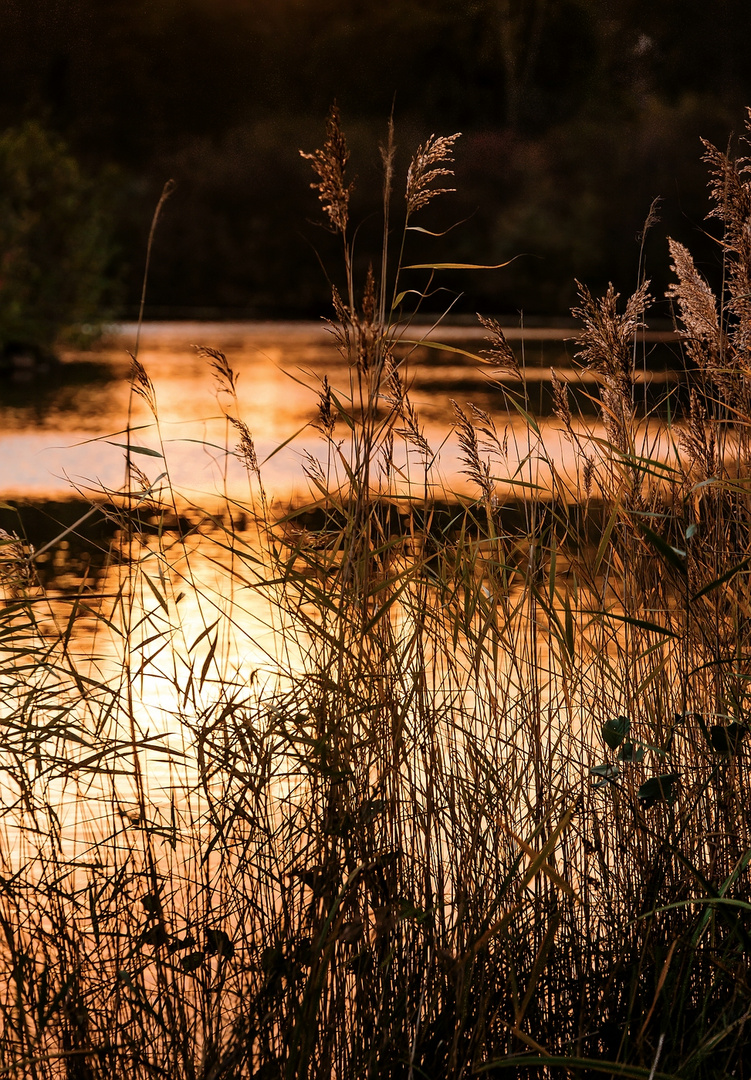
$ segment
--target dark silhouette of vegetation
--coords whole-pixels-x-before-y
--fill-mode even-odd
[[[330,329],[346,370],[340,387],[323,377],[312,393],[319,452],[302,455],[310,496],[284,508],[270,500],[252,433],[242,418],[232,360],[214,347],[200,348],[217,382],[228,434],[226,450],[247,472],[247,498],[191,502],[172,487],[156,386],[135,355],[123,445],[127,479],[36,550],[10,532],[0,533],[0,958],[0,1061],[10,1080],[352,1080],[466,1080],[473,1078],[704,1080],[747,1077],[751,1050],[749,761],[751,724],[751,368],[750,161],[704,145],[724,272],[722,293],[712,291],[687,247],[671,239],[670,287],[688,402],[684,416],[656,416],[642,394],[652,285],[642,273],[630,298],[578,286],[579,365],[593,387],[596,416],[579,416],[564,382],[555,383],[556,412],[573,464],[559,470],[530,407],[531,372],[493,318],[481,316],[488,344],[476,357],[497,385],[497,413],[457,402],[452,432],[472,496],[452,496],[410,393],[419,345],[404,328],[423,296],[405,286],[406,267],[392,252],[453,186],[458,136],[426,138],[401,176],[385,141],[381,246],[360,278],[347,141],[333,109],[322,149],[306,152],[317,200],[343,256]],[[54,596],[36,574],[38,559],[79,529],[99,548],[105,567]]]
[[[155,250],[148,310],[153,314],[203,308],[243,314],[322,314],[328,291],[314,249],[329,255],[319,231],[303,224],[315,214],[296,149],[315,144],[318,117],[337,99],[355,152],[377,144],[394,100],[399,145],[414,146],[435,131],[463,131],[457,162],[458,198],[434,210],[437,229],[467,216],[467,225],[446,237],[446,257],[495,264],[524,251],[512,274],[477,276],[474,300],[495,311],[564,314],[575,298],[569,283],[576,277],[604,289],[611,276],[625,289],[633,283],[632,242],[655,195],[662,197],[663,226],[650,239],[660,257],[653,260],[664,289],[665,235],[680,236],[707,263],[715,253],[700,237],[704,211],[702,175],[695,158],[700,134],[720,142],[742,123],[742,108],[751,95],[746,43],[751,37],[751,8],[745,0],[708,4],[693,0],[629,0],[616,4],[592,0],[385,0],[377,6],[353,0],[282,0],[247,3],[240,0],[100,0],[35,0],[1,5],[0,30],[5,55],[0,77],[0,129],[32,118],[63,137],[87,170],[114,163],[123,171],[119,242],[128,271],[128,304],[137,306],[146,226],[165,180],[173,176],[179,185],[160,226],[164,240]],[[365,219],[379,202],[377,169],[365,167],[357,176],[357,215]]]
[[[91,340],[116,303],[117,291],[114,262],[113,215],[107,201],[113,182],[88,180],[61,140],[31,120],[21,128],[7,130],[0,135],[0,362],[36,362],[52,358],[56,347],[65,341],[82,345]]]

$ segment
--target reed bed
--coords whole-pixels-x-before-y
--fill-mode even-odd
[[[346,140],[333,110],[323,149],[309,155],[326,222],[342,241],[344,272],[330,329],[349,366],[350,386],[321,385],[315,409],[322,453],[305,461],[311,500],[278,512],[266,492],[252,434],[237,411],[232,358],[205,348],[227,404],[228,448],[248,469],[249,498],[210,513],[177,500],[160,454],[127,437],[125,485],[98,504],[115,528],[105,586],[54,600],[37,583],[34,551],[15,535],[2,538],[2,763],[0,1076],[81,1080],[291,1078],[627,1077],[654,1080],[748,1076],[751,1040],[748,739],[751,605],[751,382],[751,166],[707,146],[714,216],[723,224],[724,285],[715,297],[682,246],[671,241],[677,338],[685,359],[686,410],[656,421],[642,399],[640,335],[651,300],[646,279],[623,305],[612,288],[600,299],[581,287],[579,363],[598,379],[596,419],[573,415],[564,383],[556,385],[557,415],[579,461],[575,479],[559,476],[525,397],[524,367],[494,320],[482,317],[489,345],[477,359],[499,383],[498,413],[457,402],[454,432],[475,497],[459,499],[447,490],[409,394],[416,347],[409,327],[442,264],[421,268],[430,281],[413,290],[404,255],[417,214],[450,183],[455,136],[429,139],[411,160],[404,196],[395,190],[393,131],[384,147],[384,232],[378,267],[358,283],[354,269]],[[132,385],[159,422],[155,389],[136,356]],[[524,419],[520,464],[509,475],[507,451]],[[201,630],[187,633],[188,605]],[[83,620],[87,654],[75,643]]]

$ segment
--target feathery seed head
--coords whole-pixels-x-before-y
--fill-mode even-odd
[[[414,156],[408,169],[406,191],[407,215],[409,216],[429,203],[431,199],[438,195],[454,191],[454,188],[435,188],[430,186],[438,177],[454,175],[454,170],[446,166],[454,162],[453,154],[454,144],[461,133],[445,137],[438,137],[431,135],[424,145],[420,146]]]
[[[344,134],[341,127],[339,109],[333,104],[326,125],[326,139],[323,148],[309,153],[300,150],[301,157],[310,161],[319,178],[310,185],[316,192],[334,230],[345,234],[348,222],[349,199],[354,185],[345,183],[345,172],[349,157],[349,152]]]
[[[134,354],[130,354],[132,362],[131,375],[131,383],[133,391],[144,399],[152,413],[156,416],[156,398],[153,385],[143,365]]]
[[[237,455],[246,467],[258,476],[260,475],[260,470],[252,434],[244,421],[229,416],[228,419],[236,429],[240,436],[240,442],[237,451]]]
[[[507,457],[508,449],[508,428],[504,428],[504,436],[500,437],[493,419],[488,412],[470,402],[470,409],[472,414],[473,426],[485,437],[483,441],[478,443],[478,447],[482,452],[492,454],[500,454],[503,458]]]
[[[710,191],[714,206],[707,217],[717,217],[724,224],[724,236],[720,240],[725,254],[727,297],[725,303],[725,309],[739,321],[731,336],[737,350],[747,352],[751,345],[751,157],[746,156],[733,160],[705,140],[705,151],[704,159],[710,166]],[[751,133],[751,109],[746,127]],[[751,140],[747,135],[743,140],[748,144]]]
[[[337,419],[336,413],[333,406],[331,386],[326,375],[324,375],[319,393],[318,412],[318,421],[313,425],[326,437],[331,438]]]
[[[635,334],[644,327],[643,315],[652,298],[649,292],[649,281],[644,281],[633,295],[627,300],[625,312],[619,313],[617,304],[620,295],[610,283],[604,297],[596,300],[587,288],[577,281],[581,305],[572,309],[572,314],[583,323],[584,329],[579,340],[581,350],[576,354],[590,370],[601,372],[611,389],[629,398],[632,383],[633,343]]]
[[[679,432],[679,445],[686,455],[692,469],[696,470],[700,480],[706,480],[715,475],[718,467],[716,438],[714,426],[706,424],[707,416],[706,409],[696,389],[692,387],[690,395],[690,405],[687,425]]]
[[[375,315],[375,281],[372,264],[370,263],[368,269],[365,288],[363,296],[362,307],[363,319],[366,325],[372,325]]]
[[[562,423],[569,433],[572,429],[572,416],[570,407],[567,383],[558,376],[555,371],[551,369],[551,378],[553,397],[553,411],[558,420]]]
[[[396,429],[395,433],[403,438],[407,444],[413,447],[427,460],[432,454],[431,448],[424,435],[419,423],[418,415],[406,391],[401,398],[399,414],[404,426]]]
[[[236,392],[237,375],[231,367],[225,354],[218,350],[204,346],[194,346],[198,355],[207,358],[211,361],[210,366],[219,385],[220,390],[230,393],[234,396]]]
[[[710,287],[698,272],[691,255],[683,245],[669,238],[668,242],[672,260],[671,269],[676,275],[677,281],[671,284],[666,292],[666,296],[677,301],[680,316],[687,333],[686,347],[690,356],[704,368],[706,357],[706,346],[718,354],[722,351],[722,339],[715,297]]]
[[[593,458],[584,454],[583,479],[583,484],[586,498],[590,498],[592,490],[595,471],[595,462]]]
[[[521,378],[521,373],[514,353],[506,338],[503,330],[497,320],[477,314],[477,317],[483,327],[489,332],[485,340],[490,341],[490,348],[481,350],[480,355],[492,364],[500,369],[510,371]]]
[[[387,142],[379,146],[384,172],[384,187],[387,195],[391,193],[394,168],[394,160],[396,149],[394,138],[394,126],[393,115],[389,118],[388,129],[388,135]]]
[[[480,488],[486,500],[490,500],[493,493],[493,483],[491,478],[489,462],[482,459],[480,455],[480,447],[474,426],[469,418],[454,399],[450,399],[454,409],[460,446],[462,451],[461,458],[466,468],[462,471],[472,479]]]

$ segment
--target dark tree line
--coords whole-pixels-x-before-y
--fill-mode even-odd
[[[329,105],[337,99],[351,141],[359,210],[366,219],[378,203],[378,146],[393,104],[402,161],[430,133],[464,132],[457,148],[457,194],[436,210],[436,224],[469,218],[442,242],[441,256],[496,264],[521,251],[530,255],[499,275],[478,275],[469,286],[468,309],[561,313],[571,301],[573,277],[630,288],[635,278],[637,233],[654,196],[663,196],[663,224],[653,232],[654,273],[664,273],[665,233],[685,237],[695,249],[706,206],[699,135],[725,143],[729,130],[741,128],[744,106],[751,103],[751,6],[744,0],[383,0],[377,5],[362,0],[7,0],[0,7],[0,132],[33,119],[64,139],[89,175],[108,169],[126,306],[136,302],[150,213],[168,176],[179,185],[165,212],[154,257],[150,297],[153,312],[200,308],[269,315],[314,314],[327,305],[327,288],[314,248],[327,255],[328,237],[308,223],[318,212],[298,150],[318,146]],[[703,253],[709,266],[714,254],[708,242]]]

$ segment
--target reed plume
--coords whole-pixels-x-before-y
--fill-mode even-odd
[[[677,302],[678,314],[686,335],[686,351],[710,383],[705,389],[708,400],[716,392],[724,406],[733,411],[746,408],[751,398],[751,385],[748,375],[751,343],[751,157],[742,156],[734,160],[703,139],[710,176],[710,194],[714,205],[707,216],[722,222],[723,234],[720,240],[724,263],[724,295],[717,298],[698,272],[688,251],[674,240],[669,240],[672,268],[677,280],[668,287],[667,296]],[[751,133],[751,109],[746,124],[746,131]]]
[[[479,355],[501,371],[509,371],[518,377],[522,377],[519,366],[514,352],[507,340],[500,323],[495,319],[483,316],[478,313],[477,317],[483,327],[489,332],[486,338],[490,343],[490,347],[480,350]]]
[[[131,370],[131,384],[133,391],[145,401],[152,414],[156,415],[156,399],[153,384],[143,365],[134,354],[130,354],[132,363]]]
[[[345,234],[347,230],[349,211],[349,202],[354,183],[347,184],[345,178],[346,169],[349,159],[349,152],[345,136],[342,130],[339,110],[335,103],[331,108],[326,125],[326,136],[323,148],[312,152],[300,151],[301,156],[310,162],[319,179],[309,186],[318,193],[318,197],[334,231]]]
[[[582,482],[571,498],[532,411],[515,408],[505,429],[490,409],[453,404],[462,465],[486,505],[452,492],[438,470],[410,395],[415,349],[401,334],[404,299],[383,256],[381,281],[369,271],[357,306],[349,261],[347,301],[334,291],[334,341],[347,362],[348,393],[320,381],[312,425],[328,442],[340,422],[343,441],[329,446],[341,477],[301,450],[314,498],[288,505],[226,498],[219,510],[131,501],[109,491],[95,512],[112,525],[114,558],[94,590],[28,591],[22,573],[33,557],[15,534],[0,532],[0,738],[3,799],[0,815],[0,1071],[11,1080],[226,1080],[253,1075],[268,1080],[463,1080],[477,1076],[594,1076],[695,1080],[748,1075],[751,992],[748,975],[751,836],[748,808],[751,519],[748,397],[718,399],[703,372],[689,371],[689,410],[681,422],[639,416],[633,398],[633,343],[650,297],[644,283],[620,312],[613,286],[600,300],[580,285],[581,359],[600,383],[600,421],[572,415],[568,389],[553,377],[555,408],[577,451]],[[732,297],[713,298],[685,249],[673,244],[674,300],[698,362],[716,348],[731,357],[744,387],[742,272],[730,277]],[[335,115],[315,164],[320,198],[335,232],[348,227],[347,148]],[[407,183],[409,214],[437,195],[456,135],[420,148]],[[746,260],[738,224],[748,166],[716,159],[730,262]],[[518,377],[520,368],[498,322],[481,317],[491,343],[481,359]],[[71,652],[80,617],[116,643],[100,672],[88,636],[83,661]],[[250,429],[232,407],[237,456],[260,484],[262,468]],[[223,352],[202,349],[222,391],[235,394],[237,378]],[[510,476],[493,475],[519,420],[528,427]],[[142,367],[133,367],[134,390],[153,404],[153,388]],[[422,456],[419,489],[408,476],[411,450]],[[386,294],[399,297],[399,327],[383,307]],[[393,153],[386,148],[385,187],[392,187]]]
[[[452,188],[430,186],[440,178],[454,175],[454,170],[448,166],[454,162],[453,152],[455,143],[462,133],[456,133],[450,136],[438,137],[432,134],[424,145],[420,146],[413,157],[408,170],[405,196],[406,200],[408,217],[424,207],[435,197],[456,190]]]
[[[454,410],[459,442],[462,454],[462,460],[465,467],[463,471],[480,489],[485,500],[490,503],[494,490],[489,461],[482,458],[480,445],[475,428],[471,420],[454,399],[450,399]]]
[[[210,367],[221,390],[230,394],[234,399],[237,395],[237,375],[232,368],[226,355],[219,350],[206,346],[194,346],[197,355],[209,359]]]
[[[588,369],[602,374],[608,386],[629,400],[633,383],[633,345],[635,334],[644,327],[644,314],[651,301],[648,281],[644,281],[628,299],[623,314],[618,311],[619,294],[610,283],[604,296],[597,301],[585,286],[577,282],[580,304],[571,310],[573,315],[582,322],[584,328],[579,341],[581,348],[575,355],[581,359]]]
[[[337,421],[337,415],[332,396],[332,389],[327,376],[324,374],[318,398],[318,417],[314,425],[326,438],[331,438]]]

